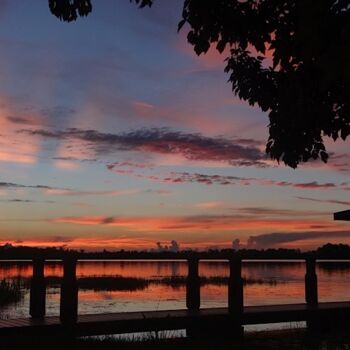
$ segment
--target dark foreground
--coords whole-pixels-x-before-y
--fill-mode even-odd
[[[81,350],[144,350],[156,350],[160,349],[179,350],[207,349],[224,350],[230,349],[247,350],[271,350],[280,349],[287,350],[292,349],[309,350],[346,350],[350,349],[350,333],[347,331],[317,334],[311,333],[303,329],[261,332],[246,334],[243,340],[237,340],[225,338],[214,337],[203,339],[190,339],[186,338],[176,339],[159,339],[153,333],[141,338],[132,338],[129,340],[120,340],[109,337],[97,339],[79,338],[81,339],[70,339],[43,337],[24,337],[18,336],[14,338],[0,338],[1,348],[15,350],[19,349],[54,350],[70,349]]]

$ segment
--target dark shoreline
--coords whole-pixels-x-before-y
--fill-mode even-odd
[[[337,260],[350,259],[350,246],[345,244],[332,244],[328,243],[313,251],[303,252],[298,249],[286,249],[282,248],[274,249],[242,249],[238,250],[228,249],[210,249],[205,251],[187,250],[181,250],[176,252],[168,250],[164,251],[158,251],[154,250],[146,251],[125,251],[127,250],[112,251],[90,252],[82,250],[71,250],[60,247],[42,248],[6,245],[0,246],[0,260],[10,260],[31,259],[40,257],[47,259],[62,259],[68,256],[73,256],[78,259],[92,259],[97,260],[110,259],[133,260],[143,260],[154,259],[158,260],[165,259],[182,259],[186,260],[194,256],[200,259],[227,259],[234,255],[242,259],[286,259],[291,260],[304,259],[311,257],[318,259],[332,259]]]

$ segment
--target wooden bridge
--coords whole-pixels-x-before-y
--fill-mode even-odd
[[[244,306],[243,293],[242,260],[234,255],[229,260],[230,272],[228,284],[228,308],[200,309],[200,279],[198,271],[199,259],[193,255],[188,261],[188,274],[186,284],[186,303],[187,309],[181,310],[112,313],[108,314],[78,315],[78,285],[76,275],[76,259],[68,258],[63,260],[63,276],[61,285],[60,316],[45,316],[46,289],[44,271],[45,260],[36,258],[33,262],[33,272],[30,291],[30,318],[0,320],[0,336],[23,335],[62,335],[67,334],[81,336],[130,333],[167,330],[186,329],[188,335],[199,335],[209,333],[219,333],[243,335],[243,325],[302,321],[306,321],[309,328],[319,330],[320,328],[347,324],[350,319],[350,302],[336,302],[318,303],[318,294],[316,268],[316,261],[312,258],[306,259],[305,288],[305,296],[306,302],[302,304],[259,306]]]

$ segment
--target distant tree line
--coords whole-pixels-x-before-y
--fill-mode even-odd
[[[310,256],[320,259],[350,259],[350,246],[345,244],[332,244],[328,243],[313,251],[303,252],[298,249],[285,249],[281,248],[275,249],[243,249],[239,250],[227,249],[210,249],[206,251],[182,250],[177,252],[171,251],[165,251],[161,252],[153,251],[145,251],[127,250],[111,251],[89,252],[82,250],[72,250],[59,247],[41,248],[21,246],[14,246],[7,244],[0,246],[0,259],[31,259],[41,257],[48,259],[61,259],[68,256],[74,256],[78,259],[187,259],[195,255],[199,258],[204,259],[223,259],[228,258],[233,255],[239,256],[243,259],[303,259]]]

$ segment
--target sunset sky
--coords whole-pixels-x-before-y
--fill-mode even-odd
[[[197,57],[186,41],[186,28],[177,34],[177,24],[181,15],[182,0],[157,1],[153,8],[139,9],[127,0],[96,0],[92,15],[73,23],[62,23],[50,14],[46,0],[0,0],[0,126],[0,243],[42,246],[63,246],[88,249],[147,249],[176,240],[182,248],[197,248],[230,247],[234,239],[239,239],[242,246],[262,248],[272,247],[313,248],[328,242],[350,243],[350,222],[333,222],[333,212],[350,208],[350,158],[348,142],[327,142],[331,155],[329,163],[313,162],[294,170],[266,158],[264,150],[268,132],[268,118],[266,114],[233,96],[224,67],[224,57],[211,50],[206,56]]]

